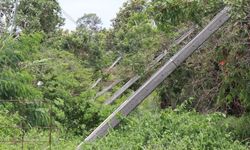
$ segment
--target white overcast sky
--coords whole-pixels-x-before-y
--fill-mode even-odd
[[[58,0],[59,3],[64,12],[70,16],[75,20],[76,20],[82,16],[83,16],[84,13],[96,13],[102,20],[103,25],[102,26],[107,28],[110,27],[111,23],[111,19],[115,18],[116,14],[119,10],[123,3],[127,1],[128,0]],[[65,25],[63,28],[71,30],[75,29],[75,25],[67,16],[63,15],[63,16],[66,20],[65,21]]]

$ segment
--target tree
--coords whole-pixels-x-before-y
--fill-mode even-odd
[[[14,0],[2,0],[0,3],[0,33],[4,32],[5,29],[7,29],[8,25],[9,27],[13,18],[13,14],[15,13],[13,13],[15,6],[14,8],[15,2]]]
[[[93,13],[88,13],[90,14],[84,14],[83,17],[82,17],[77,20],[77,28],[80,29],[86,29],[88,30],[97,31],[101,29],[100,25],[102,24],[101,20],[97,15]]]
[[[123,26],[127,26],[125,25],[128,24],[128,23],[132,25],[138,25],[138,21],[141,22],[147,22],[148,20],[148,16],[145,17],[147,18],[140,17],[134,18],[134,20],[131,20],[131,18],[137,14],[142,14],[139,16],[145,16],[145,12],[147,5],[148,4],[146,0],[131,0],[131,1],[124,3],[123,6],[117,14],[117,15],[115,19],[113,19],[112,25],[115,29],[120,28]],[[138,20],[135,20],[136,18]]]
[[[0,11],[0,35],[4,30],[4,29],[6,26],[6,21],[4,13]]]
[[[56,30],[59,26],[63,25],[63,19],[61,16],[61,9],[58,2],[55,0],[38,0],[40,1],[34,0],[21,0],[18,8],[17,19],[17,25],[21,27],[21,29],[27,32],[42,31],[46,33],[48,33]]]
[[[218,10],[224,6],[223,0],[215,0],[205,1],[189,0],[191,1],[183,0],[173,0],[169,1],[165,0],[154,0],[150,3],[150,7],[149,11],[152,16],[153,17],[156,24],[159,28],[167,33],[171,30],[176,29],[176,26],[183,24],[186,24],[190,22],[201,25],[202,23],[202,18],[206,17],[207,16],[212,15],[218,11]]]
[[[147,12],[148,4],[146,0],[132,0],[125,3],[118,13],[112,24],[113,28],[110,31],[107,40],[108,49],[115,51],[121,52],[125,55],[122,63],[124,63],[124,70],[120,68],[119,70],[122,70],[122,72],[130,72],[143,73],[154,55],[159,49],[164,38],[162,38],[161,34],[157,28],[152,24],[152,20],[151,16]]]

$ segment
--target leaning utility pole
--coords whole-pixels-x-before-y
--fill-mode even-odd
[[[192,40],[186,45],[177,53],[163,66],[148,80],[130,97],[122,104],[103,122],[85,139],[85,142],[90,141],[92,141],[99,137],[103,136],[107,134],[109,129],[114,127],[119,124],[121,120],[119,119],[118,115],[121,115],[126,116],[138,106],[149,94],[153,92],[158,85],[168,76],[179,66],[197,49],[214,33],[230,18],[230,14],[229,13],[231,9],[230,7],[225,7],[221,12],[217,14],[211,22]],[[77,150],[80,150],[82,145],[85,143],[83,142],[78,145]]]

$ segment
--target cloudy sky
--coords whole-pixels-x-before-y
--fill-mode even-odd
[[[110,27],[111,22],[110,20],[114,18],[115,18],[116,14],[119,10],[119,9],[126,0],[58,0],[63,10],[64,16],[65,19],[66,17],[65,25],[63,28],[67,29],[72,30],[75,28],[75,23],[73,23],[73,20],[76,20],[75,21],[82,16],[83,16],[84,13],[96,13],[102,20],[104,28],[105,27]],[[72,20],[71,18],[72,16]]]

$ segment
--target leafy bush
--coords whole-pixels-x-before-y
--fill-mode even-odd
[[[0,98],[3,99],[7,100],[14,99],[34,99],[41,98],[42,95],[41,94],[37,89],[35,89],[32,82],[33,80],[32,76],[27,72],[24,71],[20,72],[14,72],[13,70],[9,69],[5,69],[4,71],[0,72]]]
[[[170,110],[166,110],[161,112],[152,113],[146,112],[140,112],[125,120],[126,125],[122,125],[116,130],[110,131],[108,136],[98,140],[92,143],[85,143],[83,147],[85,149],[236,149],[247,149],[247,147],[243,145],[238,141],[233,141],[232,135],[225,129],[228,129],[227,124],[225,124],[222,126],[218,126],[219,122],[225,119],[224,115],[219,113],[212,114],[206,115],[202,115],[195,112],[186,112],[180,109],[176,109],[175,111]]]
[[[3,141],[7,141],[12,139],[13,138],[17,137],[17,136],[22,134],[22,131],[20,129],[16,128],[11,128],[17,126],[20,121],[20,117],[17,113],[12,115],[13,116],[9,116],[8,113],[8,111],[4,111],[2,107],[1,106],[0,117],[0,124],[1,128],[0,133],[0,140]]]
[[[34,53],[38,52],[38,49],[39,51],[41,45],[42,35],[38,33],[34,33],[36,34],[24,35],[23,35],[17,40],[16,38],[16,40],[12,38],[7,38],[2,42],[3,46],[0,47],[0,65],[1,69],[0,70],[4,69],[6,67],[12,67],[13,69],[17,69],[21,66],[21,62],[29,60],[31,60]]]
[[[231,132],[235,140],[236,139],[237,139],[248,145],[250,148],[250,116],[249,114],[245,114],[245,115],[240,117],[240,118],[233,117],[229,117],[222,122],[222,124],[228,124],[228,132]]]

